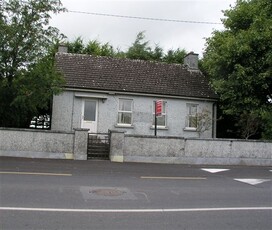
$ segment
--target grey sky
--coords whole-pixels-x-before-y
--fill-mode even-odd
[[[70,41],[81,35],[85,42],[96,39],[104,43],[109,42],[114,48],[118,48],[125,50],[131,45],[139,31],[146,31],[145,34],[151,45],[157,44],[166,51],[170,49],[185,48],[188,52],[193,51],[202,55],[205,42],[205,37],[210,37],[214,29],[220,30],[224,27],[219,24],[188,23],[144,20],[102,16],[68,12],[52,16],[51,25],[56,26],[63,33],[67,36]],[[143,17],[148,18],[173,19],[187,21],[212,22],[221,23],[220,18],[223,18],[222,10],[229,9],[230,5],[234,6],[236,0],[178,0],[174,1],[142,0],[113,0],[109,1],[103,0],[62,0],[63,5],[70,11],[78,11],[96,13]]]

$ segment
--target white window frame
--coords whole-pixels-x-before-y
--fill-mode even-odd
[[[157,124],[157,128],[166,128],[167,126],[167,101],[162,100],[164,101],[162,101],[163,105],[163,110],[161,116],[161,117],[163,116],[165,117],[164,121],[164,125],[158,125],[158,123]],[[155,128],[155,105],[156,101],[153,101],[152,110],[152,128]],[[158,122],[158,120],[156,121]]]
[[[119,98],[118,107],[117,122],[117,126],[130,127],[132,126],[133,122],[133,99],[127,98]],[[120,118],[119,114],[130,114],[131,116],[131,121],[130,125],[129,123],[123,123],[118,119]],[[129,101],[131,102],[130,106],[132,108],[129,110],[124,110],[120,109],[121,100],[122,101]]]
[[[187,130],[196,131],[197,129],[197,120],[196,121],[196,126],[191,126],[190,123],[190,118],[193,118],[198,119],[197,118],[198,106],[200,105],[193,103],[187,103],[186,106],[186,112],[187,110],[186,119],[185,130]],[[192,111],[192,108],[195,107],[195,112]]]

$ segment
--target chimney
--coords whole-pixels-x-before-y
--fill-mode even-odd
[[[59,43],[58,52],[61,53],[68,53],[68,46],[65,44],[61,43],[60,45]]]
[[[194,53],[195,52],[191,52],[187,54],[184,59],[184,64],[190,68],[188,69],[194,70],[198,70],[198,54]]]

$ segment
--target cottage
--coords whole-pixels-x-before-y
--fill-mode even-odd
[[[60,50],[56,55],[56,61],[57,67],[63,74],[66,80],[66,84],[63,92],[53,98],[52,126],[52,130],[70,131],[76,128],[88,128],[91,133],[104,133],[113,130],[125,131],[127,134],[154,135],[155,113],[154,105],[156,100],[162,100],[162,114],[157,119],[157,135],[163,136],[198,137],[200,133],[204,137],[215,137],[216,122],[215,124],[217,95],[211,90],[207,78],[198,70],[198,55],[190,52],[185,58],[184,65],[176,64],[170,64],[147,61],[94,56],[78,54],[71,54]],[[210,121],[211,125],[200,132],[199,126],[206,123]],[[204,113],[208,116],[201,117],[203,123],[199,123],[198,115]]]

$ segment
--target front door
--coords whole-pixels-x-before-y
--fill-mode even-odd
[[[85,99],[87,100],[83,100],[82,113],[82,118],[81,127],[89,129],[89,132],[94,133],[98,132],[97,131],[97,101],[95,100],[89,100]]]

